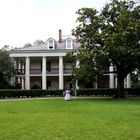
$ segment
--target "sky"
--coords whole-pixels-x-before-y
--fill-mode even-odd
[[[27,43],[32,43],[38,39],[45,41],[50,37],[54,38],[54,39],[58,40],[58,30],[61,29],[63,37],[66,37],[67,35],[71,35],[71,31],[76,25],[76,17],[77,19],[76,11],[81,8],[84,7],[96,8],[97,10],[101,10],[105,3],[106,3],[110,0],[0,0],[0,47],[1,49],[4,45],[8,45],[14,48],[17,47],[22,47]]]

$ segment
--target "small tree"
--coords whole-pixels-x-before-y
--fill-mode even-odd
[[[4,49],[0,49],[0,88],[4,88],[9,85],[9,81],[13,72],[14,68],[13,70],[13,64],[10,57],[9,58],[9,53]]]
[[[81,61],[83,56],[86,57],[85,60],[91,60],[90,65],[84,61],[83,62],[87,68],[91,65],[94,70],[93,72],[100,73],[100,74],[112,64],[116,70],[112,71],[112,72],[117,74],[118,80],[118,94],[115,96],[118,98],[124,98],[124,78],[131,72],[136,68],[140,68],[140,43],[139,45],[140,37],[140,6],[138,1],[138,3],[132,0],[123,1],[113,0],[108,4],[107,3],[100,13],[94,8],[83,8],[78,10],[77,14],[79,15],[77,21],[80,23],[73,32],[74,35],[79,34],[81,47],[76,54],[76,58]],[[77,73],[74,74],[77,75]]]

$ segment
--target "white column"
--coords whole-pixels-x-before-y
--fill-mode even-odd
[[[61,56],[59,56],[59,89],[63,89],[64,87],[63,74],[63,57]]]
[[[11,76],[10,80],[10,84],[13,85],[15,84],[15,77],[13,76]]]
[[[26,57],[26,62],[25,75],[25,89],[30,89],[30,58],[28,57]]]
[[[109,78],[109,86],[110,88],[114,88],[114,73],[110,73]],[[109,68],[109,71],[112,72],[114,71],[114,68],[112,64]]]
[[[22,65],[22,74],[24,74],[25,69],[24,65],[25,66],[23,62]]]
[[[24,89],[24,77],[22,77],[22,78],[21,82],[22,80],[21,85],[22,89]]]
[[[131,75],[130,72],[127,76],[127,88],[131,88]]]
[[[124,81],[124,88],[127,88],[127,78],[125,78]]]
[[[20,77],[18,75],[18,83],[22,82],[20,81]]]
[[[76,64],[76,68],[80,68],[80,63],[77,59]],[[76,80],[76,89],[79,89],[78,80]]]
[[[78,80],[76,80],[76,89],[79,89],[78,82]]]
[[[20,76],[21,74],[21,63],[22,62],[18,61],[18,70]],[[21,78],[22,77],[18,76],[18,83],[22,84],[21,83]]]
[[[117,88],[118,83],[117,74],[115,77],[115,88]]]
[[[21,62],[19,60],[18,67],[20,73],[21,75]]]
[[[98,84],[96,80],[94,84],[96,85],[94,85],[96,89],[98,88]]]
[[[11,85],[15,85],[15,76],[12,72],[12,75],[10,79],[10,83]],[[11,58],[12,64],[13,62],[14,69],[16,69],[16,62],[14,58]]]
[[[76,61],[76,67],[79,68],[80,68],[80,63],[77,59]]]
[[[46,57],[42,57],[42,89],[46,89]]]

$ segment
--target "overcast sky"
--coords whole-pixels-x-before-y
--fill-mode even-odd
[[[99,10],[103,7],[103,5],[109,1],[110,0],[0,0],[0,48],[1,48],[5,45],[9,45],[15,47],[23,47],[25,43],[33,43],[35,40],[40,39],[44,41],[48,39],[50,37],[52,37],[57,40],[58,38],[58,30],[62,28],[62,34],[65,35],[71,35],[71,30],[75,27],[75,23],[77,15],[75,13],[77,10],[83,7],[93,7]]]

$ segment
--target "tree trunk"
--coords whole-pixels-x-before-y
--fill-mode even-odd
[[[124,76],[123,75],[119,75],[118,73],[118,77],[117,88],[118,90],[116,96],[115,94],[115,98],[125,98],[124,85]]]

